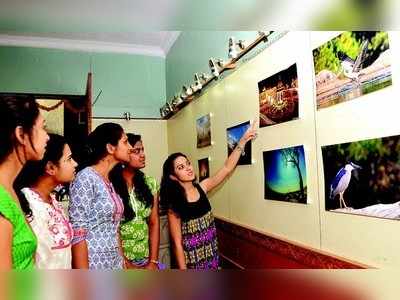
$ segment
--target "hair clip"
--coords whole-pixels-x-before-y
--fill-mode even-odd
[[[89,144],[86,144],[84,147],[85,152],[89,155],[93,154],[94,151],[93,150]]]

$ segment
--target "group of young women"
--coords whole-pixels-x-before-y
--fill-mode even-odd
[[[164,163],[161,184],[141,171],[146,163],[143,143],[140,135],[125,133],[120,124],[104,123],[90,133],[83,152],[85,157],[79,166],[74,160],[69,145],[63,136],[46,133],[44,120],[34,99],[30,97],[1,97],[0,102],[0,270],[15,269],[65,269],[74,268],[107,270],[130,269],[162,269],[166,267],[158,261],[160,232],[159,219],[159,205],[167,212],[173,251],[177,266],[181,269],[218,269],[219,263],[216,230],[207,194],[221,183],[234,170],[246,143],[257,136],[254,124],[243,136],[221,169],[213,176],[197,183],[193,167],[187,157],[181,153],[171,154]],[[62,186],[68,187],[69,199],[68,215],[64,210],[58,198]]]

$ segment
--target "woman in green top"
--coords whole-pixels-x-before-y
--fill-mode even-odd
[[[145,168],[145,156],[143,144],[140,135],[128,133],[128,141],[133,147],[130,152],[130,160],[129,164],[119,164],[110,172],[110,179],[115,189],[122,199],[124,203],[124,220],[120,227],[120,233],[125,257],[128,264],[131,268],[159,269],[160,265],[158,261],[159,241],[160,230],[158,208],[158,184],[154,178],[146,175],[139,169]]]
[[[36,250],[37,243],[36,238],[26,221],[23,211],[27,210],[28,202],[19,202],[13,187],[13,183],[16,177],[26,162],[30,160],[38,160],[42,159],[45,151],[45,147],[49,138],[44,128],[45,121],[39,112],[38,106],[33,97],[25,97],[21,96],[11,97],[0,96],[0,234],[0,270],[19,269],[31,269],[34,265],[34,254]]]

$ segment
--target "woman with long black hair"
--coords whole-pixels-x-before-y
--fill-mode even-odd
[[[225,178],[234,171],[241,155],[244,151],[245,144],[256,137],[255,122],[253,126],[249,128],[241,138],[234,150],[227,159],[223,167],[213,176],[205,179],[199,183],[196,183],[196,177],[192,165],[187,156],[182,153],[173,153],[168,157],[163,166],[163,172],[160,193],[160,201],[162,208],[168,210],[168,219],[175,257],[179,269],[218,269],[219,263],[216,230],[213,216],[207,194],[223,182]]]
[[[37,244],[36,238],[26,221],[23,209],[28,207],[28,203],[19,201],[12,184],[27,161],[42,159],[44,154],[46,145],[48,140],[48,136],[45,130],[45,121],[39,112],[38,106],[33,97],[27,97],[17,96],[15,97],[0,97],[0,233],[0,270],[19,269],[32,269],[34,266],[34,254],[36,250]]]
[[[28,202],[29,206],[25,211],[28,221],[36,236],[38,241],[38,245],[35,257],[35,266],[40,269],[71,269],[71,245],[73,234],[72,227],[65,214],[62,206],[57,199],[55,188],[59,186],[68,184],[74,179],[77,163],[73,160],[71,150],[64,137],[56,134],[49,134],[50,138],[47,144],[45,153],[43,159],[38,161],[31,161],[27,163],[19,174],[14,183],[14,188],[21,202]]]
[[[119,236],[119,225],[123,215],[124,207],[121,199],[115,191],[113,186],[109,179],[109,174],[118,162],[129,162],[129,155],[130,145],[122,127],[114,123],[105,123],[98,126],[94,131],[89,134],[85,160],[83,163],[86,167],[79,172],[70,187],[70,198],[69,215],[74,231],[74,237],[72,243],[72,268],[111,270],[117,270],[125,267],[124,259]]]
[[[117,192],[121,197],[124,203],[124,219],[121,224],[120,229],[121,239],[125,257],[130,262],[132,267],[151,269],[156,269],[163,268],[163,265],[158,262],[159,240],[160,232],[158,208],[158,196],[159,186],[155,178],[144,174],[141,170],[146,166],[146,158],[143,143],[140,135],[127,133],[128,140],[132,147],[130,151],[130,159],[129,163],[122,163],[117,165],[110,173],[110,178]]]

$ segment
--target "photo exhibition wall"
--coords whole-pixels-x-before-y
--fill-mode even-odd
[[[373,267],[392,266],[400,267],[400,238],[397,233],[400,220],[400,59],[396,54],[400,52],[400,32],[349,32],[289,32],[279,40],[208,87],[201,96],[167,121],[169,153],[187,149],[187,154],[194,164],[200,177],[214,175],[220,168],[244,131],[254,119],[258,124],[258,137],[250,143],[234,173],[210,198],[215,216],[274,237]]]

